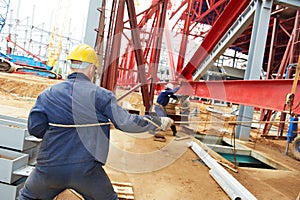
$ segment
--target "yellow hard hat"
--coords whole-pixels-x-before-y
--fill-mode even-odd
[[[96,65],[94,66],[99,66],[99,64],[96,52],[94,50],[91,46],[84,44],[79,44],[75,49],[71,51],[67,58],[67,60],[73,60],[90,63]]]

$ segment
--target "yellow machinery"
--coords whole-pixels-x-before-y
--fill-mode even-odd
[[[51,67],[55,66],[59,58],[62,48],[63,35],[65,30],[67,19],[67,17],[69,13],[70,4],[70,0],[60,0],[58,4],[58,7],[56,11],[55,20],[52,33],[51,34],[48,49],[48,58],[47,65],[51,66]]]

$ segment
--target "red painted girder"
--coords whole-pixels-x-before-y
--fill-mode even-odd
[[[192,3],[194,3],[194,1],[193,0],[189,0],[188,3],[188,7],[185,12],[185,18],[184,27],[182,31],[182,38],[180,46],[178,58],[177,67],[176,71],[177,71],[180,75],[184,65],[184,59],[186,52],[187,45],[188,41],[189,29],[191,22],[190,18],[191,18],[192,7]]]
[[[293,83],[292,79],[287,80],[253,80],[217,81],[183,82],[178,94],[186,94],[203,98],[213,99],[235,103],[250,106],[272,110],[282,111],[285,103],[286,95],[291,92]],[[294,106],[295,108],[300,102],[300,82],[299,82],[296,89],[295,93]],[[300,114],[300,106],[292,111],[294,112]]]
[[[143,56],[143,52],[141,43],[139,30],[137,28],[136,13],[135,9],[134,2],[130,0],[126,0],[128,11],[130,27],[133,29],[131,31],[133,43],[135,48],[134,49],[135,56],[137,65],[138,73],[139,80],[142,84],[141,88],[143,97],[143,102],[146,109],[147,110],[149,110],[151,105],[150,104],[149,94],[147,84],[146,86],[147,81],[145,67],[145,61]]]
[[[207,35],[204,39],[200,46],[182,71],[182,75],[188,80],[192,80],[192,76],[193,74],[196,70],[199,65],[203,62],[206,57],[213,49],[223,36],[226,32],[236,20],[249,4],[252,0],[231,0],[227,6],[226,5],[225,9],[217,20],[211,28]]]

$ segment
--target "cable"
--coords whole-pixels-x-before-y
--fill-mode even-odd
[[[67,128],[71,128],[86,127],[91,127],[96,126],[109,125],[112,123],[110,122],[105,122],[107,123],[102,123],[86,124],[72,124],[66,125],[68,124],[61,124],[49,123],[50,126],[61,127]]]
[[[146,122],[147,121],[155,126],[161,130],[162,130],[160,126],[159,125],[155,123],[151,120],[145,117],[143,118]]]

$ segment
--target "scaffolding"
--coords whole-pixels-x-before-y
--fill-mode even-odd
[[[31,54],[35,55],[43,61],[48,62],[48,53],[49,45],[51,37],[52,31],[47,29],[45,23],[39,24],[33,24],[33,20],[29,16],[24,19],[12,18],[13,14],[13,10],[10,10],[8,14],[9,16],[6,21],[6,25],[0,34],[0,52],[6,54],[8,51],[8,47],[11,51],[11,54],[32,57],[26,51],[30,52]],[[55,34],[54,36],[61,39],[61,51],[59,57],[55,66],[54,66],[54,72],[61,74],[63,78],[68,74],[69,70],[68,63],[66,62],[66,58],[69,53],[70,49],[76,45],[82,42],[82,40],[72,38],[72,33],[71,35],[70,29],[66,35],[62,35],[59,33]],[[11,39],[16,45],[7,41],[9,34]],[[18,46],[23,47],[18,49]],[[27,50],[25,51],[21,49]]]

